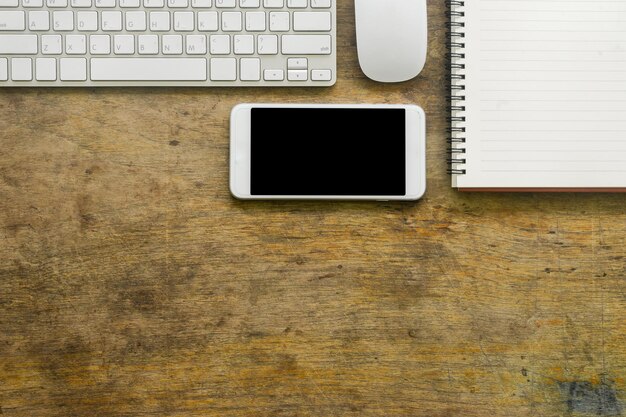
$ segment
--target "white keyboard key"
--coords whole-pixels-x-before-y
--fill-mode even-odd
[[[114,35],[114,53],[117,55],[129,55],[134,54],[135,50],[134,39],[134,35]]]
[[[293,27],[294,31],[331,31],[331,12],[293,12]]]
[[[62,42],[61,35],[41,35],[41,53],[45,55],[57,55],[62,53]]]
[[[238,55],[249,55],[254,54],[254,35],[236,35],[234,38],[234,53]]]
[[[211,54],[216,55],[225,55],[230,54],[230,35],[210,35],[210,50]]]
[[[79,11],[77,14],[77,29],[80,31],[98,31],[98,13],[94,11]]]
[[[206,45],[206,35],[186,35],[186,53],[189,55],[205,55],[207,50]]]
[[[106,55],[110,54],[111,50],[111,41],[109,35],[90,35],[90,53],[93,55]]]
[[[8,80],[8,59],[6,58],[0,58],[0,81],[4,81]]]
[[[331,0],[310,0],[311,2],[311,7],[314,8],[330,8],[331,6]]]
[[[264,7],[267,8],[283,8],[284,6],[284,0],[264,0]]]
[[[242,30],[242,12],[222,12],[222,30],[226,32],[234,32],[232,31],[238,32]]]
[[[103,31],[122,31],[122,13],[119,11],[103,11],[101,14],[101,21],[102,19],[101,27]]]
[[[31,58],[12,58],[11,61],[11,76],[12,80],[17,81],[28,81],[32,80],[32,62]]]
[[[288,80],[291,81],[307,81],[308,79],[308,71],[306,70],[288,70]]]
[[[112,8],[116,7],[116,0],[95,0],[95,6],[99,8]]]
[[[332,77],[332,73],[331,70],[312,70],[311,73],[311,77],[312,81],[331,81]]]
[[[48,11],[29,11],[28,15],[29,17],[29,30],[34,31],[46,31],[50,29],[50,17]]]
[[[187,8],[188,6],[188,0],[167,0],[167,3],[168,7],[173,8]]]
[[[17,7],[19,3],[18,0],[0,0],[0,7]],[[1,72],[1,67],[0,70]]]
[[[138,38],[138,53],[142,55],[155,55],[159,53],[159,49],[158,36],[156,35],[140,35]]]
[[[47,7],[52,8],[58,8],[67,7],[68,3],[68,1],[66,0],[47,0],[46,3]]]
[[[43,6],[43,0],[22,0],[22,4],[24,8],[28,8],[41,7]]]
[[[126,21],[126,30],[129,31],[142,31],[142,32],[146,30],[146,13],[143,11],[133,11],[125,13]]]
[[[240,7],[243,8],[259,8],[260,6],[260,0],[240,0]]]
[[[76,8],[88,8],[92,6],[92,1],[90,0],[70,0],[70,3],[71,7]]]
[[[191,6],[194,8],[210,8],[212,5],[212,1],[210,0],[192,0],[191,2]]]
[[[218,12],[199,12],[197,17],[198,21],[198,31],[218,31]]]
[[[60,79],[63,81],[86,81],[87,77],[86,62],[86,58],[61,58],[59,67],[60,71]]]
[[[147,8],[163,8],[165,4],[165,1],[163,0],[144,0],[144,7]]]
[[[163,35],[162,40],[163,46],[162,53],[166,55],[178,55],[182,54],[182,35]]]
[[[25,20],[26,16],[24,11],[8,11],[0,10],[0,31],[17,31],[26,29]]]
[[[278,53],[278,39],[277,35],[259,35],[257,44],[258,48],[258,53],[261,55],[274,55]]]
[[[284,70],[280,69],[266,69],[264,72],[264,80],[267,81],[283,81],[284,79]]]
[[[246,30],[249,31],[261,31],[261,32],[266,30],[266,13],[262,12],[246,12]]]
[[[169,12],[150,12],[150,30],[155,32],[168,31],[170,30],[170,16]]]
[[[56,76],[56,58],[37,58],[35,62],[35,76],[36,80],[41,81],[55,81],[57,77]]]
[[[306,8],[308,4],[308,0],[287,0],[287,7],[292,8]]]
[[[121,8],[135,8],[139,7],[141,3],[140,0],[119,0],[119,4]]]
[[[261,63],[260,59],[256,58],[242,58],[240,61],[240,79],[243,81],[260,81],[261,67]]]
[[[174,31],[194,31],[194,12],[174,12]]]
[[[74,28],[74,13],[71,11],[53,11],[53,29],[56,31],[72,31]]]
[[[290,12],[271,12],[269,20],[270,20],[270,31],[277,32],[283,32],[289,31],[290,27]]]
[[[212,58],[210,61],[210,76],[211,80],[216,81],[235,81],[237,78],[236,70],[237,72],[237,63],[235,58]]]
[[[288,60],[287,69],[290,70],[307,70],[308,68],[308,62],[307,58],[289,58]]]
[[[91,79],[97,81],[205,81],[207,78],[207,64],[205,58],[144,58],[91,58]]]
[[[236,0],[215,0],[215,3],[216,7],[221,8],[232,8],[236,7]]]
[[[70,55],[77,54],[86,54],[86,35],[67,35],[65,38],[66,54]]]
[[[331,55],[331,35],[282,35],[282,53],[285,55]]]
[[[6,35],[0,34],[0,54],[37,54],[37,35]]]

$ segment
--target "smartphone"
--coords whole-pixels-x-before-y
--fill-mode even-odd
[[[276,104],[240,104],[233,109],[231,115],[230,188],[234,197],[241,199],[376,200],[381,201],[398,200],[413,201],[422,197],[426,189],[425,142],[425,113],[420,107],[412,105],[298,105]]]

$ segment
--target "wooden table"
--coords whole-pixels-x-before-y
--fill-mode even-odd
[[[626,415],[626,195],[461,194],[451,188],[445,165],[445,11],[442,2],[430,1],[430,49],[427,67],[418,79],[398,86],[370,83],[358,70],[352,0],[339,1],[339,82],[332,89],[13,89],[0,92],[0,416],[321,416],[388,416],[393,417]],[[428,195],[418,204],[361,203],[239,202],[230,197],[228,186],[229,109],[241,102],[418,103],[428,116]]]

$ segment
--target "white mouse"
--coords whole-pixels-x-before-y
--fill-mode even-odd
[[[425,66],[427,50],[427,9],[426,0],[355,0],[355,7],[358,55],[360,65],[366,76],[373,80],[386,83],[407,81],[417,76]]]

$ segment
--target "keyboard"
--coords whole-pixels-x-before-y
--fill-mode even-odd
[[[263,86],[331,86],[336,80],[336,0],[0,0],[0,86],[96,87],[101,86],[218,86],[222,87]]]

